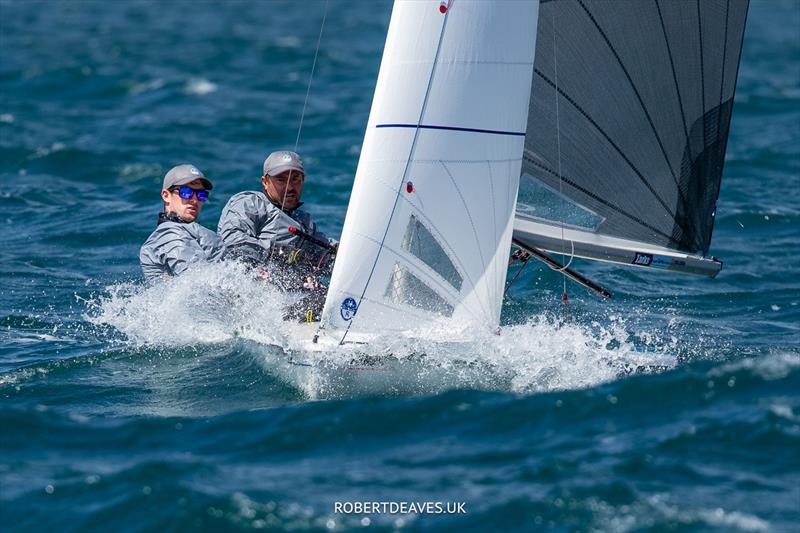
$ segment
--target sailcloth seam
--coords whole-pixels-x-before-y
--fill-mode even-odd
[[[680,109],[685,141],[689,151],[689,156],[690,160],[693,159],[691,144],[689,142],[689,136],[684,107],[681,93],[677,78],[677,74],[674,63],[671,46],[668,38],[664,21],[658,0],[654,0],[657,9],[669,60],[679,106]]]
[[[725,29],[723,43],[722,59],[721,66],[722,70],[720,80],[720,90],[718,102],[717,106],[721,106],[723,101],[725,81],[725,66],[726,68],[728,30],[729,24],[728,20],[729,18],[729,0],[726,5]],[[722,113],[718,111],[717,116],[717,126],[716,128],[717,136],[719,136],[720,127],[721,123]]]
[[[706,113],[705,90],[704,60],[702,25],[700,6],[700,0],[696,0],[698,22],[698,26],[700,69],[700,75],[702,98],[701,96],[703,128],[703,149],[705,149],[706,143],[706,130],[707,126],[706,121],[707,120]]]
[[[678,246],[679,242],[669,235],[648,224],[642,220],[592,192],[584,188],[565,176],[561,176],[564,182],[597,201],[603,204],[633,221],[661,236]],[[559,177],[557,173],[530,157],[523,156],[526,161],[555,177]]]
[[[682,203],[687,211],[689,210],[689,204],[682,191],[676,174],[668,157],[663,143],[647,108],[639,92],[621,58],[605,33],[602,29],[597,21],[584,4],[582,0],[578,0],[581,6],[596,28],[598,32],[616,59],[637,99],[646,117],[652,132],[659,146],[665,161],[674,181]],[[640,172],[636,171],[637,174],[670,215],[675,219],[678,218],[660,197]],[[692,228],[696,234],[696,229]]]
[[[466,201],[456,181],[448,168],[443,161],[441,165],[450,179],[464,207],[464,210],[467,216],[475,239],[476,247],[480,256],[482,265],[486,265],[486,263],[480,241],[473,218]],[[477,298],[486,317],[491,315],[486,310],[483,299]],[[475,287],[473,284],[473,290]]]
[[[488,172],[488,179],[492,211],[492,234],[495,239],[499,240],[497,233],[497,208],[495,198],[493,183],[493,177],[491,165],[488,161],[486,161]],[[492,284],[490,288],[493,292],[492,297],[492,301],[496,301],[497,299],[495,284]],[[494,262],[496,263],[498,259],[495,253]],[[513,203],[509,203],[509,205],[514,205]]]
[[[582,114],[597,130],[603,136],[619,155],[628,165],[641,181],[653,195],[659,203],[672,218],[676,218],[676,215],[669,208],[661,197],[655,191],[639,170],[613,141],[609,136],[588,114],[573,98],[568,95],[561,89],[555,87],[555,84],[540,71],[535,68],[535,73],[540,76],[543,80],[556,90]],[[679,242],[670,237],[673,242]],[[648,227],[646,224],[642,224]]]

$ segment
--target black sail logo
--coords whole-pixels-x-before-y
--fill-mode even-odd
[[[637,252],[633,261],[632,264],[642,266],[650,266],[653,260],[653,256],[650,254],[639,253]]]

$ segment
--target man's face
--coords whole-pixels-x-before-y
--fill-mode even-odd
[[[202,206],[202,202],[198,201],[196,192],[188,199],[182,198],[178,192],[181,187],[188,187],[196,191],[200,191],[205,190],[202,180],[197,179],[185,185],[173,187],[171,191],[166,189],[162,191],[161,195],[165,205],[165,212],[173,212],[181,219],[186,222],[194,222],[198,216]]]
[[[266,175],[262,176],[262,183],[265,192],[271,200],[286,209],[293,210],[299,205],[304,183],[304,173],[294,170],[288,170],[274,176],[270,176]]]

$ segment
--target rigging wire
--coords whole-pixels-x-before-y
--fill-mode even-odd
[[[530,254],[522,250],[518,250],[512,254],[511,258],[509,262],[509,267],[511,266],[518,260],[522,262],[522,264],[513,277],[506,285],[504,290],[503,297],[505,297],[511,287],[516,281],[521,274],[523,270],[528,263],[530,258]]]
[[[302,109],[293,150],[296,154],[298,148],[306,110],[311,88],[319,52],[328,10],[328,0],[325,0],[323,16],[321,21],[320,28],[311,69],[309,76],[305,97]],[[281,210],[284,209],[285,202],[289,187],[288,188],[289,181],[287,181],[287,186],[285,190],[281,204]],[[292,179],[292,172],[290,171],[288,180]]]
[[[562,262],[566,265],[560,269],[562,276],[563,287],[562,300],[566,319],[569,320],[568,298],[567,287],[567,277],[564,271],[571,264],[574,257],[574,242],[571,241],[572,247],[572,253],[569,262],[565,262],[566,257],[565,248],[565,219],[567,206],[563,191],[563,181],[561,163],[560,128],[559,102],[558,83],[557,54],[557,48],[556,35],[557,31],[556,20],[556,13],[557,9],[553,8],[552,13],[553,43],[553,53],[554,69],[556,124],[557,156],[557,164],[559,180],[559,193],[562,203],[561,224],[561,248]]]
[[[314,56],[308,82],[307,89],[299,123],[298,130],[294,147],[294,151],[296,152],[298,148],[305,114],[313,78],[320,48],[321,40],[323,33],[327,15],[328,7],[328,0],[326,0],[324,6],[324,10]]]
[[[316,66],[328,10],[328,0],[325,0],[324,9],[314,55],[308,81],[307,88],[301,113],[295,142],[293,152],[297,153],[303,125],[306,110]],[[281,204],[281,210],[284,211],[285,202],[292,176],[292,171],[290,171]],[[306,321],[310,324],[313,318],[313,313],[310,309],[306,315]],[[320,325],[312,341],[316,344],[321,326]],[[320,260],[319,266],[325,256]]]

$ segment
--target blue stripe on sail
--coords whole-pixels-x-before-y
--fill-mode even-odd
[[[519,132],[471,128],[449,126],[431,125],[420,124],[422,125],[410,124],[377,124],[375,128],[411,128],[430,129],[441,130],[458,131],[499,135],[520,136],[525,136],[526,132]]]

